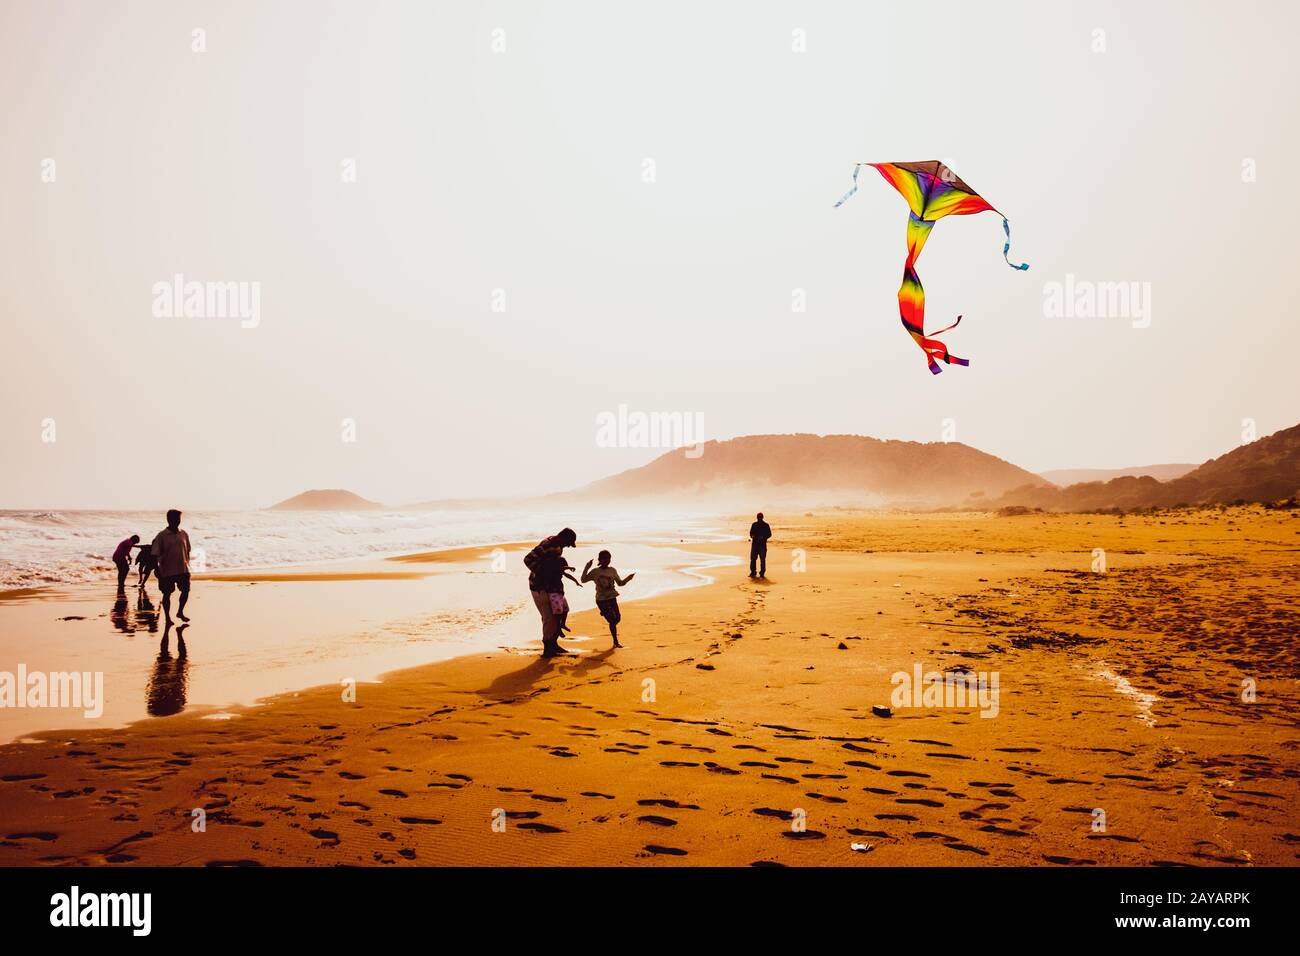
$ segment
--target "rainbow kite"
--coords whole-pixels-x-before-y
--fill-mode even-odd
[[[941,370],[935,359],[968,367],[969,361],[952,355],[935,336],[956,327],[961,319],[927,337],[924,329],[924,291],[915,269],[915,263],[936,221],[948,215],[968,215],[986,211],[999,212],[982,198],[945,165],[938,161],[896,163],[860,163],[854,166],[852,189],[835,204],[836,209],[857,191],[858,173],[863,165],[873,166],[904,197],[910,208],[907,237],[908,252],[898,297],[902,323],[926,355],[930,371],[937,375]],[[1029,265],[1012,263],[1009,258],[1009,221],[1003,216],[1003,226],[1005,234],[1004,257],[1011,268],[1027,271]]]

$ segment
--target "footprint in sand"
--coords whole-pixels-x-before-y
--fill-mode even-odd
[[[408,794],[398,789],[380,789],[379,793],[389,796],[392,796],[398,798],[407,798]]]
[[[793,813],[790,811],[765,807],[755,808],[752,812],[757,815],[764,816],[773,817],[785,820],[789,820],[793,818]]]
[[[677,825],[677,821],[666,817],[655,815],[643,815],[636,818],[640,822],[663,827],[671,827]]]
[[[399,821],[405,824],[412,825],[440,825],[442,821],[438,819],[410,816],[399,817]]]
[[[548,834],[565,832],[563,829],[549,824],[538,822],[525,822],[517,825],[517,829],[523,829],[535,832]]]
[[[845,798],[813,792],[807,792],[805,796],[825,802],[838,804],[848,802]]]
[[[988,851],[960,842],[947,842],[942,845],[949,849],[964,852],[972,853],[982,856],[989,856]]]
[[[688,855],[686,850],[670,847],[651,844],[644,847],[645,851],[653,855],[660,855],[683,856]]]
[[[673,809],[700,810],[700,807],[696,804],[683,804],[674,799],[662,798],[657,799],[644,799],[636,801],[639,806],[655,806]]]
[[[701,764],[694,762],[670,761],[661,761],[659,765],[666,767],[699,767]]]
[[[820,831],[812,830],[804,830],[798,831],[784,830],[781,835],[787,839],[800,840],[820,840],[825,838],[826,834]]]
[[[595,791],[583,791],[580,795],[585,797],[594,798],[601,798],[609,800],[615,799],[615,796]]]
[[[88,786],[80,790],[69,790],[56,792],[52,795],[54,799],[67,799],[75,797],[88,795],[95,792],[96,788]]]
[[[977,828],[983,832],[995,833],[1003,836],[1020,837],[1027,837],[1031,834],[1022,831],[1007,829],[996,825],[992,823]]]
[[[556,803],[567,802],[567,798],[559,796],[555,796],[539,794],[532,794],[529,798],[536,800],[552,803]]]
[[[1059,865],[1077,866],[1086,865],[1096,865],[1097,861],[1090,859],[1077,859],[1065,856],[1056,856],[1043,854],[1043,859],[1048,862]]]

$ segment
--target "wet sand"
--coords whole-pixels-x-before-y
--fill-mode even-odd
[[[30,672],[103,672],[103,715],[87,719],[85,709],[0,708],[0,744],[46,730],[123,726],[148,716],[195,712],[212,717],[273,695],[346,680],[371,684],[388,672],[475,652],[527,645],[541,630],[527,587],[522,557],[531,546],[515,543],[286,568],[195,574],[187,627],[165,629],[157,584],[150,582],[145,605],[131,586],[118,598],[109,582],[45,589],[0,602],[0,670],[16,674],[20,663]],[[663,546],[619,542],[618,549],[640,573],[628,597],[637,599],[661,589],[696,585],[703,580],[689,565],[709,563],[707,557]],[[601,543],[590,542],[581,553],[594,555]],[[592,593],[569,586],[575,598]]]
[[[573,614],[576,656],[544,662],[521,648],[481,652],[396,673],[344,700],[337,684],[301,692],[215,720],[188,713],[118,729],[41,734],[42,742],[0,747],[0,864],[365,865],[721,864],[854,865],[1293,865],[1300,854],[1298,660],[1300,520],[1294,512],[1233,509],[1146,517],[941,515],[774,517],[768,581],[752,582],[735,569],[708,586],[671,592],[624,607],[624,649],[611,651],[603,623],[591,610]],[[891,707],[892,678],[920,664],[924,672],[998,674],[997,707]],[[367,584],[341,579],[294,588],[299,603]],[[1106,572],[1093,571],[1096,548],[1105,549]]]

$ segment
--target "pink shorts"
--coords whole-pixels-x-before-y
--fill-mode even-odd
[[[570,609],[565,596],[563,593],[552,592],[548,594],[552,613],[556,615],[567,613]]]

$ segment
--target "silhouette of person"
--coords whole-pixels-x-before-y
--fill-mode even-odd
[[[152,542],[151,551],[157,563],[156,572],[162,596],[162,607],[166,621],[171,622],[170,597],[173,590],[179,590],[180,594],[177,615],[182,621],[190,620],[184,613],[190,590],[189,560],[190,556],[190,543],[187,533],[179,527],[182,512],[172,508],[166,514],[168,527],[159,533]]]
[[[146,711],[152,716],[170,716],[181,712],[186,704],[188,676],[188,666],[187,651],[183,636],[184,631],[188,625],[182,624],[177,631],[177,655],[173,658],[170,652],[169,643],[171,625],[169,621],[164,629],[157,658],[146,688]]]
[[[576,547],[576,532],[569,528],[564,528],[560,532],[541,541],[525,556],[524,561],[529,570],[529,589],[542,621],[542,657],[571,653],[559,645],[559,617],[552,604],[551,594],[563,591],[562,577],[567,566],[563,556],[563,548]]]
[[[764,519],[764,515],[760,511],[757,515],[757,520],[750,526],[749,537],[751,542],[749,578],[766,577],[767,544],[772,535],[771,528]],[[760,569],[756,575],[756,564]]]
[[[149,547],[141,547],[136,561],[138,572],[138,587],[144,589],[148,579],[155,570],[158,562]]]
[[[140,540],[139,535],[134,534],[118,543],[112,555],[112,560],[117,569],[117,585],[119,593],[123,592],[125,580],[129,572],[131,560],[130,556],[132,548],[138,545]]]

